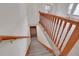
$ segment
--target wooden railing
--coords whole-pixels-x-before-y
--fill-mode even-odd
[[[60,51],[60,55],[67,55],[74,46],[77,41],[78,41],[79,35],[79,21],[77,20],[73,20],[66,18],[54,15],[49,14],[47,13],[39,12],[40,16],[40,21],[39,22],[43,27],[45,31],[46,31],[48,35],[51,39],[52,41],[58,49]]]
[[[6,40],[10,40],[23,38],[32,38],[29,36],[0,36],[0,40],[3,40],[1,41]]]

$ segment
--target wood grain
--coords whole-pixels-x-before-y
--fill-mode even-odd
[[[70,52],[70,50],[72,50],[72,49],[78,40],[79,38],[79,20],[74,19],[74,20],[71,19],[70,18],[66,18],[61,16],[53,15],[48,13],[44,13],[44,12],[39,12],[41,19],[40,19],[40,23],[43,26],[44,29],[47,33],[49,37],[51,38],[52,42],[54,42],[55,46],[59,49],[60,52],[62,53],[60,55],[67,55]],[[67,44],[66,44],[65,48],[61,51],[62,46],[64,44],[66,38],[72,26],[72,25],[75,25],[76,26],[73,32],[72,32],[72,34],[71,34],[70,38],[68,40]],[[67,23],[70,23],[70,25],[66,33],[66,36],[64,38],[61,44],[61,46],[60,47],[58,47],[60,43],[61,40],[62,34],[65,28],[65,27]],[[57,39],[60,31],[60,27],[61,27],[63,21],[65,22],[63,26],[62,31],[60,35],[59,40]],[[60,24],[59,24],[58,31],[57,31],[57,27],[58,25],[57,24],[58,24],[58,22],[56,23],[56,19],[58,21],[60,20]],[[49,28],[48,25],[51,26],[52,28]],[[55,33],[57,33],[57,35],[55,36]],[[52,26],[51,26],[51,22],[52,22]],[[50,31],[50,29],[53,29]],[[44,17],[43,19],[42,17]],[[51,34],[51,32],[53,33]],[[48,23],[49,20],[49,23]],[[55,27],[56,24],[56,27]],[[51,19],[52,18],[52,19]],[[56,31],[57,31],[57,32]],[[52,37],[52,38],[51,38]],[[58,40],[58,41],[57,40]]]
[[[32,38],[29,36],[0,36],[0,40],[10,40],[15,39],[26,38]]]

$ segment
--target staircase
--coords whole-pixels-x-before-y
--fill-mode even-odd
[[[37,40],[36,29],[32,28],[31,31],[32,36],[31,34],[32,38],[30,49],[28,56],[52,56],[52,55],[41,43]]]
[[[52,47],[54,51],[54,54],[59,56],[65,56],[68,55],[68,53],[71,51],[75,44],[76,44],[79,38],[79,21],[78,20],[73,20],[73,19],[65,18],[60,16],[52,15],[47,13],[39,12],[40,15],[40,21],[39,21],[39,24],[41,24],[42,27],[42,26],[46,34],[47,33],[47,34],[50,37],[50,39],[53,44],[51,44]],[[32,43],[31,43],[30,53],[29,53],[29,56],[52,56],[52,54],[47,51],[45,47],[40,44],[37,39],[37,36],[32,36]],[[55,50],[53,46],[55,46],[56,49]],[[58,53],[57,51],[59,51],[59,54],[55,54]],[[34,32],[34,31],[31,31]],[[39,33],[39,34],[41,34]],[[56,50],[57,49],[57,51]],[[41,36],[41,35],[40,35]],[[56,51],[56,52],[55,51]]]
[[[31,48],[30,46],[29,56],[52,56],[51,52],[50,54],[49,52],[43,45],[38,42],[37,37],[32,37]]]

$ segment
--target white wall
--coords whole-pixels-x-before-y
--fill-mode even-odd
[[[27,14],[26,10],[27,12],[27,8],[26,4],[0,4],[0,35],[16,35],[21,36],[19,35],[24,36],[30,36],[30,32],[27,19]],[[8,56],[24,56],[27,51],[28,47],[30,43],[30,39],[24,38],[26,39],[20,39],[13,41],[13,43],[8,42],[10,41],[6,41],[0,42],[0,55],[1,55],[5,56],[3,55]]]
[[[53,3],[49,4],[51,7],[50,13],[56,15],[63,16],[63,17],[67,16],[68,9],[69,3]],[[45,5],[44,3],[43,5]],[[43,8],[44,8],[44,7],[43,6]]]
[[[45,3],[41,4],[41,6],[40,11],[45,12],[45,7],[46,5],[50,5],[51,7],[50,13],[53,14],[61,16],[65,16],[63,17],[67,16],[68,9],[69,3],[50,3],[52,4],[48,3],[50,4],[43,4]]]
[[[52,5],[52,13],[57,14],[55,15],[65,16],[63,17],[67,16],[68,8],[69,4],[67,3],[56,3]]]
[[[28,5],[27,12],[28,16],[29,26],[36,26],[37,22],[38,24],[39,18],[39,11],[41,8],[41,4],[35,3],[29,3]]]
[[[52,48],[49,43],[47,39],[44,34],[43,30],[42,29],[38,24],[37,26],[37,36],[39,41],[51,49],[52,49]]]
[[[16,28],[15,28],[18,23],[18,20],[21,20],[19,16],[20,16],[20,15],[19,11],[20,13],[19,8],[17,4],[0,4],[0,35],[4,34],[3,35],[5,34],[12,35]]]
[[[26,9],[24,9],[24,5],[21,4],[0,4],[0,35],[7,35],[8,34],[8,35],[15,35],[15,30],[17,33],[16,33],[17,35],[22,35],[20,34],[24,30],[25,31],[27,26],[28,27],[28,21],[27,21],[27,16],[26,16],[27,13],[26,13]],[[22,9],[22,10],[21,10]],[[25,10],[25,11],[24,11]],[[26,13],[26,14],[25,13]],[[19,30],[18,30],[19,29]],[[23,30],[22,29],[23,29]],[[19,32],[19,33],[18,32]],[[26,35],[26,34],[25,35]]]

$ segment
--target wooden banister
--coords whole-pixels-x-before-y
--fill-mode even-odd
[[[52,17],[52,16],[58,18],[62,20],[64,20],[68,22],[74,24],[72,23],[77,24],[78,21],[79,23],[78,19],[74,19],[72,22],[72,19],[67,18],[55,15],[50,14],[48,13],[44,13],[39,11],[40,14],[44,16],[49,15],[45,18]]]
[[[15,39],[26,38],[32,38],[29,36],[0,36],[0,40],[10,40]]]
[[[67,55],[74,46],[78,40],[79,36],[79,21],[74,19],[73,20],[71,19],[59,16],[46,13],[40,12],[39,11],[40,17],[40,21],[39,22],[42,26],[48,35],[51,39],[52,41],[58,49],[60,51],[60,55]],[[63,34],[64,32],[64,36]]]

